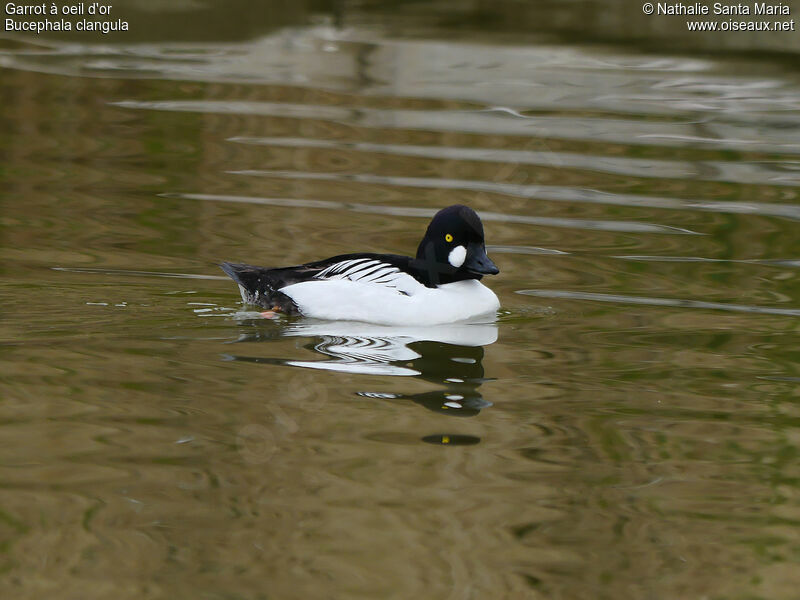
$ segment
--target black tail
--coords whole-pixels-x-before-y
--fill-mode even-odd
[[[289,297],[279,291],[272,275],[275,271],[271,269],[244,264],[222,262],[220,266],[224,272],[234,280],[239,286],[243,302],[269,309],[275,309],[288,314],[299,314],[297,307]]]
[[[225,262],[219,265],[225,273],[229,276],[239,285],[242,298],[245,303],[266,307],[269,302],[269,298],[274,291],[268,283],[267,272],[270,270],[245,264],[240,264]]]
[[[258,279],[256,272],[255,272],[258,267],[242,264],[224,262],[219,265],[222,270],[238,284],[248,289],[253,288]]]

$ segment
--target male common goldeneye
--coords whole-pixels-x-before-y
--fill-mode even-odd
[[[430,223],[414,258],[400,255],[360,253],[341,255],[315,262],[283,268],[265,268],[243,264],[221,263],[221,267],[239,286],[243,302],[288,314],[322,319],[357,321],[391,325],[432,325],[461,321],[496,312],[499,307],[497,296],[479,281],[484,274],[497,274],[499,270],[486,254],[483,227],[476,212],[464,205],[453,205],[439,211]]]

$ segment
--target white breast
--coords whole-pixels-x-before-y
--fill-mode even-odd
[[[345,279],[311,280],[287,286],[280,290],[294,301],[304,316],[330,320],[348,320],[389,325],[423,326],[457,322],[496,312],[500,302],[491,290],[476,280],[470,280],[441,285],[435,288],[428,288],[404,273],[401,281],[393,281],[394,287],[368,282]]]

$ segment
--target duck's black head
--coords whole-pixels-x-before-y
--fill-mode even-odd
[[[486,255],[483,226],[475,211],[465,205],[454,205],[441,210],[434,216],[418,248],[414,267],[425,273],[425,278],[432,285],[470,279],[481,279],[482,275],[499,273],[499,269]]]

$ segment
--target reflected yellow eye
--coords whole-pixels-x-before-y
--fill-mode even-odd
[[[450,233],[446,234],[445,239],[448,243],[453,241],[453,237]]]

